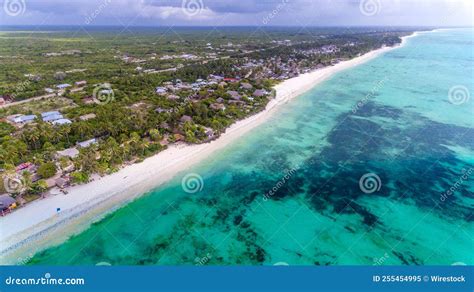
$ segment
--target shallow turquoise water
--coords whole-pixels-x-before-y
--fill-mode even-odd
[[[230,264],[271,265],[284,262],[291,265],[394,264],[425,265],[462,263],[474,265],[474,182],[474,100],[462,97],[464,92],[474,93],[474,31],[469,29],[424,33],[411,39],[405,47],[390,52],[368,63],[341,73],[304,95],[289,103],[268,122],[197,167],[178,176],[175,180],[120,209],[66,242],[36,255],[29,264],[94,265],[101,262],[116,265],[226,265]],[[182,189],[181,180],[188,173],[198,173],[203,179],[202,192],[188,193]],[[368,173],[376,174],[380,180],[373,189],[369,183],[363,191],[359,184],[360,177]],[[449,90],[462,93],[449,100]],[[441,198],[452,187],[452,194]]]

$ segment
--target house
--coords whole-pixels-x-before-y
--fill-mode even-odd
[[[230,103],[229,104],[244,105],[245,103],[245,102],[238,100],[232,100],[228,102]]]
[[[232,99],[236,100],[240,100],[241,98],[240,94],[236,91],[227,91],[227,95],[228,94],[230,95]]]
[[[87,114],[79,117],[79,118],[81,121],[85,121],[90,120],[96,118],[96,114],[92,113],[88,114]]]
[[[155,90],[156,93],[160,95],[163,95],[167,93],[167,88],[165,87],[157,87]]]
[[[184,123],[185,122],[192,122],[193,120],[190,116],[184,115],[183,115],[180,120],[180,121]]]
[[[167,135],[166,134],[160,142],[159,142],[161,146],[165,146],[169,145],[169,136]]]
[[[102,89],[104,90],[100,90],[99,93],[101,95],[109,95],[113,94],[113,90],[111,89]]]
[[[12,209],[16,208],[16,200],[7,194],[2,194],[4,195],[0,195],[0,214],[1,216],[5,216],[6,214],[10,213]]]
[[[68,165],[62,168],[63,173],[70,173],[74,171],[75,169],[75,165],[73,163],[69,163]]]
[[[173,135],[176,142],[177,141],[184,141],[185,139],[185,137],[183,135],[179,134],[175,134]]]
[[[61,90],[65,89],[69,87],[71,87],[71,85],[69,84],[59,84],[61,85],[57,85],[56,87]]]
[[[62,189],[68,186],[69,186],[70,182],[71,181],[67,178],[59,178],[55,180],[55,185],[60,188]]]
[[[166,98],[170,100],[176,100],[180,99],[180,96],[175,95],[171,94],[166,97]]]
[[[215,100],[219,103],[223,103],[226,101],[222,98],[220,97]]]
[[[238,79],[234,78],[224,78],[224,82],[232,82],[230,83],[238,82]]]
[[[241,88],[246,89],[251,89],[254,87],[249,83],[243,82],[245,83],[241,83]]]
[[[48,189],[51,188],[55,187],[56,185],[57,176],[50,178],[45,180],[46,184],[46,185]]]
[[[182,54],[180,57],[184,59],[194,59],[198,58],[198,57],[192,54]]]
[[[24,74],[24,76],[28,78],[30,81],[34,81],[36,82],[41,81],[41,76],[33,74]]]
[[[210,108],[214,110],[225,110],[226,108],[224,104],[218,103],[214,103],[210,105]]]
[[[223,80],[225,78],[222,76],[216,75],[210,74],[212,75],[209,75],[208,79],[212,80],[219,81]]]
[[[164,109],[160,107],[159,107],[155,109],[155,112],[158,113],[170,113],[174,110],[172,109]]]
[[[35,167],[35,165],[34,164],[30,162],[25,162],[27,163],[22,163],[15,168],[17,169],[15,169],[17,173],[25,171],[33,172]]]
[[[257,97],[261,97],[269,94],[268,93],[266,90],[260,89],[258,89],[254,91],[253,96]]]
[[[85,148],[90,147],[90,146],[98,143],[97,141],[98,140],[94,138],[86,141],[80,142],[77,143],[77,146],[81,148]]]
[[[71,120],[62,118],[63,119],[60,119],[52,121],[52,124],[55,125],[63,125],[72,124],[72,121]]]
[[[54,93],[54,89],[50,88],[46,88],[44,89],[46,93],[50,93],[48,94]]]
[[[172,91],[174,92],[176,89],[174,85],[172,84],[170,85],[168,85],[166,86],[167,90]]]
[[[8,116],[5,118],[9,121],[13,123],[17,123],[16,120],[19,117],[24,116],[21,114],[16,114]]]
[[[41,116],[43,119],[49,116],[60,115],[61,115],[59,111],[48,111],[50,112],[45,112],[41,113]]]
[[[205,134],[206,134],[209,139],[210,139],[214,138],[215,134],[214,130],[213,129],[208,127],[204,127]]]
[[[61,151],[57,151],[56,153],[59,158],[64,157],[72,158],[76,158],[79,154],[79,150],[75,147],[73,147]]]
[[[81,87],[87,85],[87,81],[83,80],[81,81],[79,81],[75,82],[75,86]]]
[[[33,122],[37,117],[36,115],[14,115],[13,118],[9,119],[9,118],[7,119],[14,123],[19,124],[24,124]]]
[[[0,98],[3,98],[5,102],[5,103],[9,103],[14,102],[14,96],[6,95],[2,95],[4,96],[0,96]]]
[[[42,120],[45,122],[51,122],[56,121],[62,119],[64,119],[63,115],[57,111],[51,111],[49,112],[45,112],[41,114]]]
[[[88,105],[91,104],[95,103],[93,96],[85,96],[87,97],[83,97],[82,100],[83,103]]]

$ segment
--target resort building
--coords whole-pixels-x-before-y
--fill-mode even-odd
[[[36,167],[33,163],[29,162],[24,162],[26,163],[22,163],[15,168],[15,169],[17,173],[21,173],[25,171],[27,171],[31,173],[34,173],[36,171]]]
[[[94,138],[86,141],[80,142],[77,143],[77,146],[81,148],[85,148],[90,147],[90,146],[98,143],[97,141],[98,140]]]
[[[193,121],[192,117],[185,115],[183,115],[180,120],[180,121],[184,123],[187,122],[191,122]]]
[[[24,124],[33,122],[37,117],[36,115],[14,115],[7,118],[7,120],[16,124]]]
[[[72,147],[61,151],[57,151],[56,153],[58,157],[59,158],[63,157],[67,157],[72,159],[77,157],[79,155],[79,151],[76,147]]]
[[[253,96],[257,97],[261,97],[269,94],[268,93],[266,90],[258,89],[254,91]]]
[[[57,88],[63,90],[61,89],[65,89],[72,86],[69,84],[61,84],[56,86]]]
[[[6,214],[10,213],[12,209],[16,208],[16,200],[7,194],[2,194],[4,195],[0,195],[0,214],[1,216],[5,216]]]
[[[210,105],[210,108],[216,110],[222,110],[222,111],[226,109],[225,105],[220,103],[214,103]]]
[[[45,122],[51,122],[59,120],[64,119],[63,115],[60,112],[56,111],[51,111],[49,112],[45,112],[41,114],[42,120]]]
[[[85,121],[90,120],[96,118],[96,114],[92,113],[91,114],[87,114],[79,117],[79,118],[81,121]]]
[[[55,125],[63,125],[72,124],[72,121],[71,120],[62,118],[63,119],[60,119],[52,121],[52,124]]]
[[[246,89],[251,89],[254,87],[249,83],[244,82],[244,83],[241,84],[241,88]]]
[[[75,82],[75,86],[78,86],[79,87],[87,85],[87,81],[83,80],[81,81],[79,81]]]
[[[240,94],[236,91],[228,91],[226,92],[230,95],[232,99],[236,100],[240,100],[241,98]]]
[[[167,92],[167,88],[165,87],[157,87],[155,91],[157,94],[162,95],[166,94]]]
[[[99,93],[99,94],[104,95],[108,95],[113,94],[113,90],[111,89],[102,89],[104,90],[100,90]]]

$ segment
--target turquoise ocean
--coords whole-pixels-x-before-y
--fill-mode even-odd
[[[287,103],[265,123],[197,166],[180,174],[172,181],[148,193],[110,214],[81,233],[58,245],[36,254],[27,264],[58,265],[340,265],[431,265],[474,264],[474,55],[474,29],[456,29],[421,33],[407,41],[406,45],[361,65],[337,74],[308,92]]]

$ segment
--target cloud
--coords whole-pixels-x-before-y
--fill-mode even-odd
[[[100,25],[184,25],[262,25],[262,19],[271,15],[271,21],[266,25],[317,26],[362,25],[388,25],[395,26],[399,25],[426,26],[473,26],[473,1],[469,0],[98,0],[94,1],[80,0],[0,0],[1,8],[6,1],[23,1],[26,5],[25,12],[20,15],[12,16],[1,11],[0,25],[36,25],[40,24],[51,25],[83,25],[85,18],[95,15],[94,20],[91,24]],[[376,13],[369,15],[361,13],[361,1],[376,4],[377,9]]]

